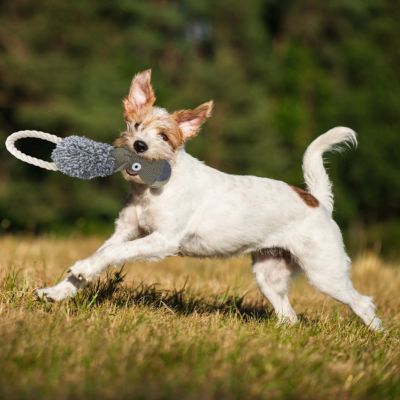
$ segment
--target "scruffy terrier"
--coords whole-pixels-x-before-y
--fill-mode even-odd
[[[55,286],[38,290],[38,297],[56,301],[70,297],[110,266],[138,260],[158,260],[175,255],[202,257],[224,257],[250,253],[255,276],[260,289],[273,306],[280,322],[295,323],[298,319],[288,299],[289,280],[297,268],[303,270],[313,285],[320,290],[350,307],[370,329],[381,330],[381,322],[375,314],[375,308],[371,298],[360,294],[355,290],[349,277],[350,261],[346,254],[340,230],[332,218],[333,198],[330,181],[323,165],[322,154],[341,143],[356,144],[356,135],[351,129],[342,127],[333,128],[313,141],[304,153],[303,170],[307,191],[289,185],[283,182],[261,177],[229,175],[205,165],[185,152],[184,143],[196,136],[201,126],[211,114],[213,102],[209,101],[195,108],[168,113],[165,109],[154,106],[155,97],[151,84],[151,71],[147,70],[134,76],[127,98],[123,100],[127,129],[116,141],[115,146],[124,146],[148,159],[167,159],[172,166],[172,176],[165,186],[155,189],[145,186],[132,170],[123,170],[123,176],[131,185],[131,193],[128,203],[117,218],[115,233],[91,256],[74,264],[66,278]]]

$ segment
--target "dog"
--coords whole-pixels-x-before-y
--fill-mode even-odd
[[[131,193],[127,203],[117,218],[115,233],[91,256],[75,263],[69,270],[68,276],[56,286],[37,290],[38,298],[57,301],[73,296],[109,266],[139,260],[153,261],[176,255],[199,257],[225,257],[251,253],[253,270],[260,290],[273,306],[279,322],[293,324],[298,319],[288,299],[289,281],[296,270],[302,270],[317,289],[350,307],[371,330],[382,330],[381,320],[376,316],[372,299],[357,292],[349,278],[350,260],[346,253],[340,229],[332,218],[333,198],[331,183],[323,165],[323,153],[337,148],[342,144],[357,144],[355,132],[348,128],[336,127],[316,138],[307,148],[303,158],[303,170],[307,191],[280,181],[252,176],[231,175],[210,167],[186,153],[184,147],[185,143],[197,135],[202,125],[211,114],[214,102],[209,101],[193,109],[186,109],[168,113],[165,109],[154,106],[156,98],[151,83],[151,71],[147,70],[133,77],[128,96],[123,100],[126,129],[116,141],[115,146],[126,147],[150,160],[165,159],[171,164],[172,174],[169,182],[161,188],[154,189],[145,186],[134,171],[127,169],[121,173],[131,186]]]

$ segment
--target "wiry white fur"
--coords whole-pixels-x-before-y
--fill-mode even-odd
[[[205,165],[185,152],[183,148],[177,151],[172,162],[172,175],[169,183],[160,189],[150,189],[138,184],[132,184],[132,198],[129,204],[121,213],[117,221],[115,233],[95,254],[71,266],[71,276],[54,287],[38,290],[38,296],[56,300],[74,295],[81,286],[99,275],[107,266],[139,260],[156,260],[175,255],[202,257],[229,256],[247,253],[253,254],[253,266],[258,284],[262,292],[271,302],[280,319],[292,323],[296,321],[296,314],[289,302],[288,296],[289,282],[294,266],[300,267],[318,289],[349,306],[372,329],[381,329],[381,323],[375,314],[371,299],[358,293],[354,288],[349,277],[349,261],[344,248],[341,232],[331,216],[332,204],[331,185],[323,167],[322,153],[343,141],[355,141],[354,132],[347,128],[335,128],[315,140],[307,150],[304,159],[305,179],[311,193],[320,200],[323,206],[311,207],[285,182],[251,176],[229,175]],[[150,147],[160,145],[153,133],[138,132]],[[286,254],[291,254],[291,260],[281,256],[277,248],[285,250]]]
[[[344,127],[335,127],[313,141],[308,147],[304,155],[302,167],[305,181],[308,191],[316,197],[331,214],[333,210],[333,200],[332,185],[323,164],[323,153],[334,150],[339,151],[342,149],[344,144],[357,145],[356,133],[351,129]]]

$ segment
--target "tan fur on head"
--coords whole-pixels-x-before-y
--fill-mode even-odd
[[[125,121],[127,125],[126,129],[114,142],[114,147],[125,147],[135,153],[135,142],[140,141],[144,142],[148,148],[139,154],[144,158],[150,160],[165,159],[173,164],[178,151],[184,144],[188,140],[196,136],[205,120],[211,115],[213,104],[212,100],[193,109],[186,109],[177,111],[171,114],[162,108],[154,106],[156,98],[151,83],[151,70],[146,70],[134,76],[130,88],[128,96],[123,100]],[[135,183],[141,183],[139,176],[133,176],[126,171],[122,171],[124,178]]]
[[[120,137],[115,140],[114,145],[116,147],[127,147],[133,150],[133,142],[136,137],[139,137],[147,142],[151,141],[154,145],[154,137],[151,139],[147,133],[152,132],[156,134],[155,137],[168,144],[168,147],[175,151],[184,144],[185,139],[176,121],[164,110],[156,107],[152,107],[145,112],[140,114],[140,119],[129,121],[127,121],[127,129]]]
[[[156,98],[151,83],[151,70],[146,70],[135,75],[131,84],[128,96],[123,100],[124,110],[124,115],[127,126],[127,128],[114,143],[114,147],[126,147],[135,152],[133,143],[137,140],[144,141],[148,146],[148,150],[140,154],[145,158],[150,159],[162,159],[173,160],[176,152],[188,140],[194,137],[199,131],[201,126],[211,114],[213,106],[212,100],[193,109],[186,109],[177,111],[171,114],[164,109],[154,106]]]

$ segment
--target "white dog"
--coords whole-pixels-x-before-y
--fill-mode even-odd
[[[294,270],[300,267],[315,287],[350,307],[373,330],[381,329],[381,322],[375,314],[375,307],[370,297],[363,296],[355,290],[349,277],[350,260],[346,254],[340,230],[332,218],[333,200],[330,181],[323,166],[322,154],[340,143],[356,144],[356,135],[351,129],[341,127],[335,128],[320,136],[310,144],[304,155],[303,168],[307,191],[293,187],[283,182],[259,177],[230,175],[207,166],[185,152],[184,143],[196,135],[204,121],[210,116],[213,105],[211,101],[191,110],[182,110],[170,114],[165,109],[154,107],[155,97],[150,81],[152,73],[148,70],[135,76],[124,104],[127,129],[116,142],[115,146],[125,146],[149,159],[168,159],[172,167],[172,175],[169,182],[162,188],[152,189],[145,186],[131,169],[123,171],[123,175],[131,184],[131,197],[117,219],[115,233],[91,256],[74,264],[68,277],[55,286],[36,291],[39,297],[55,301],[74,296],[77,291],[104,271],[108,266],[138,260],[159,260],[168,256],[221,257],[250,253],[257,282],[263,294],[271,302],[280,321],[294,323],[298,319],[288,300],[289,281]]]

